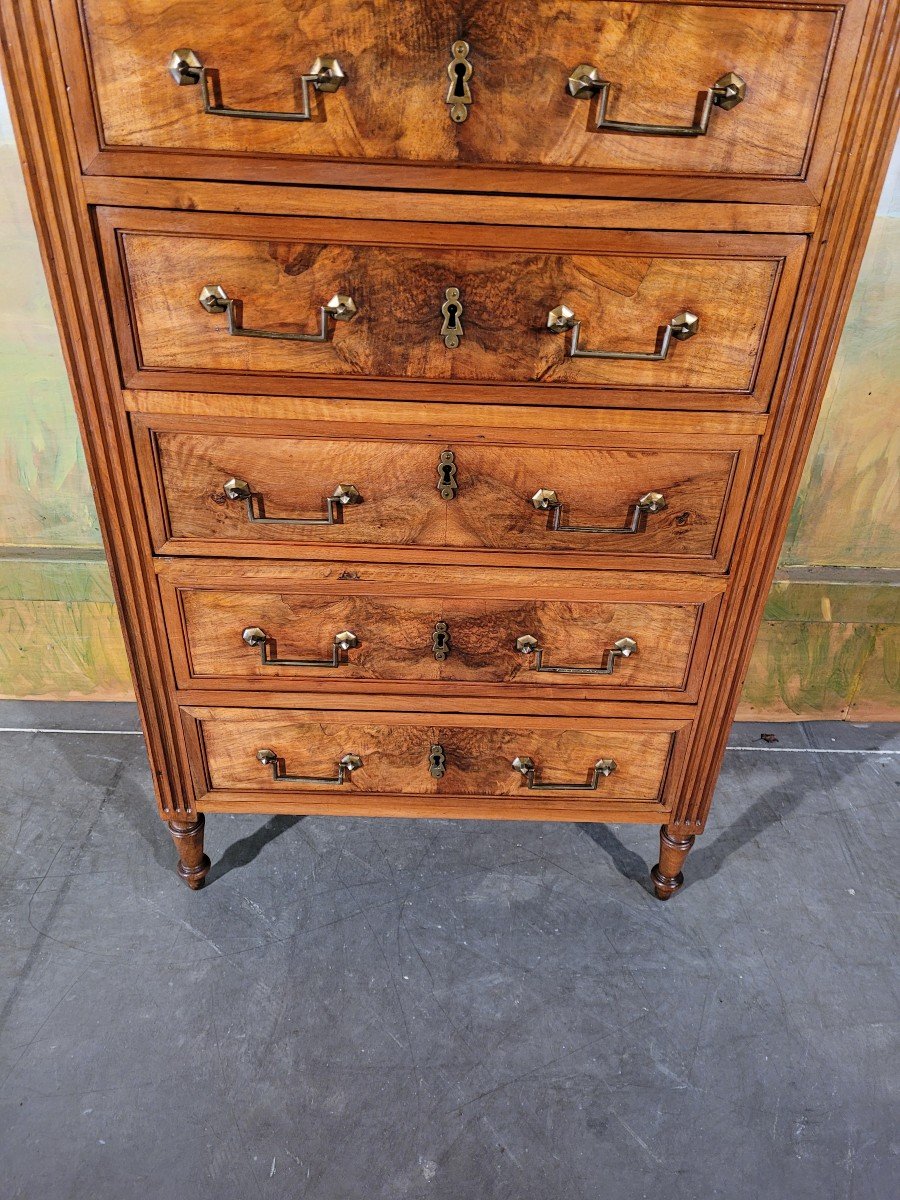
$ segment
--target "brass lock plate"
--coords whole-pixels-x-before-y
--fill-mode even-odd
[[[460,340],[464,335],[462,320],[463,310],[460,289],[456,287],[447,287],[445,291],[445,300],[441,306],[442,322],[440,333],[446,347],[452,349],[458,347]]]
[[[437,489],[444,500],[453,500],[458,490],[457,471],[454,452],[450,450],[445,450],[440,455],[437,470]]]
[[[450,85],[447,93],[446,102],[449,107],[449,114],[454,123],[461,124],[467,119],[469,106],[473,103],[469,81],[472,75],[472,66],[468,58],[470,47],[465,40],[457,40],[451,47],[452,58],[447,67],[447,73],[450,79]]]
[[[448,625],[445,621],[441,621],[436,622],[432,636],[432,650],[434,658],[439,662],[445,661],[451,652],[452,646]]]
[[[439,779],[444,776],[446,769],[446,760],[443,746],[439,744],[432,744],[430,748],[428,759],[429,763],[429,771],[432,777]]]

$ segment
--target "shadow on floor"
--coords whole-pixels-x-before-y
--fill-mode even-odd
[[[718,873],[733,854],[758,837],[768,828],[788,816],[801,802],[802,792],[795,793],[792,797],[779,790],[773,790],[757,800],[735,821],[710,842],[705,845],[701,839],[690,853],[684,868],[686,888],[694,883],[709,879]],[[651,864],[645,862],[642,857],[624,845],[609,827],[601,824],[579,823],[579,828],[607,854],[618,872],[625,878],[634,881],[650,894],[654,894],[649,874]]]
[[[213,863],[206,881],[206,886],[222,878],[232,870],[246,866],[254,860],[262,851],[269,844],[303,820],[303,816],[277,815],[272,817],[254,833],[232,843],[217,861]]]
[[[652,896],[654,893],[649,874],[650,867],[641,856],[624,845],[610,828],[604,824],[579,823],[578,827],[597,845],[607,854],[616,869],[623,877],[636,883]]]

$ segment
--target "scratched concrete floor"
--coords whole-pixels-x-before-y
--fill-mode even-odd
[[[123,733],[2,732],[0,742],[3,839],[0,1091],[0,1195],[5,1200],[250,1200],[255,1197],[327,1200],[626,1200],[664,1195],[670,1200],[878,1199],[897,1196],[895,875],[900,739],[885,726],[772,726],[778,744],[760,741],[760,726],[737,727],[710,828],[689,859],[689,886],[667,906],[653,900],[644,886],[656,834],[640,827],[226,817],[208,820],[208,845],[214,864],[207,889],[194,896],[175,878],[170,839],[154,813],[141,737]],[[0,725],[128,730],[134,720],[127,706],[45,706],[0,704]]]

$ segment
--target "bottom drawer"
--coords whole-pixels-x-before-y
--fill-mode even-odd
[[[182,710],[190,746],[199,808],[389,815],[471,816],[504,818],[613,819],[657,819],[666,811],[689,722],[675,720],[466,715],[267,709],[188,707]]]

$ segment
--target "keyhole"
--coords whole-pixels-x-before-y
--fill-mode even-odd
[[[466,63],[456,63],[454,67],[456,78],[453,91],[455,97],[465,98],[465,81]]]
[[[460,290],[455,287],[450,287],[445,290],[445,300],[441,307],[443,322],[441,329],[441,334],[448,348],[454,348],[459,345],[459,341],[463,334],[462,321],[463,306],[460,300]]]
[[[429,756],[429,767],[430,773],[433,777],[438,779],[442,778],[445,773],[445,756],[443,748],[439,743],[432,746]]]
[[[452,483],[451,464],[441,464],[441,483],[446,486],[448,486]]]

